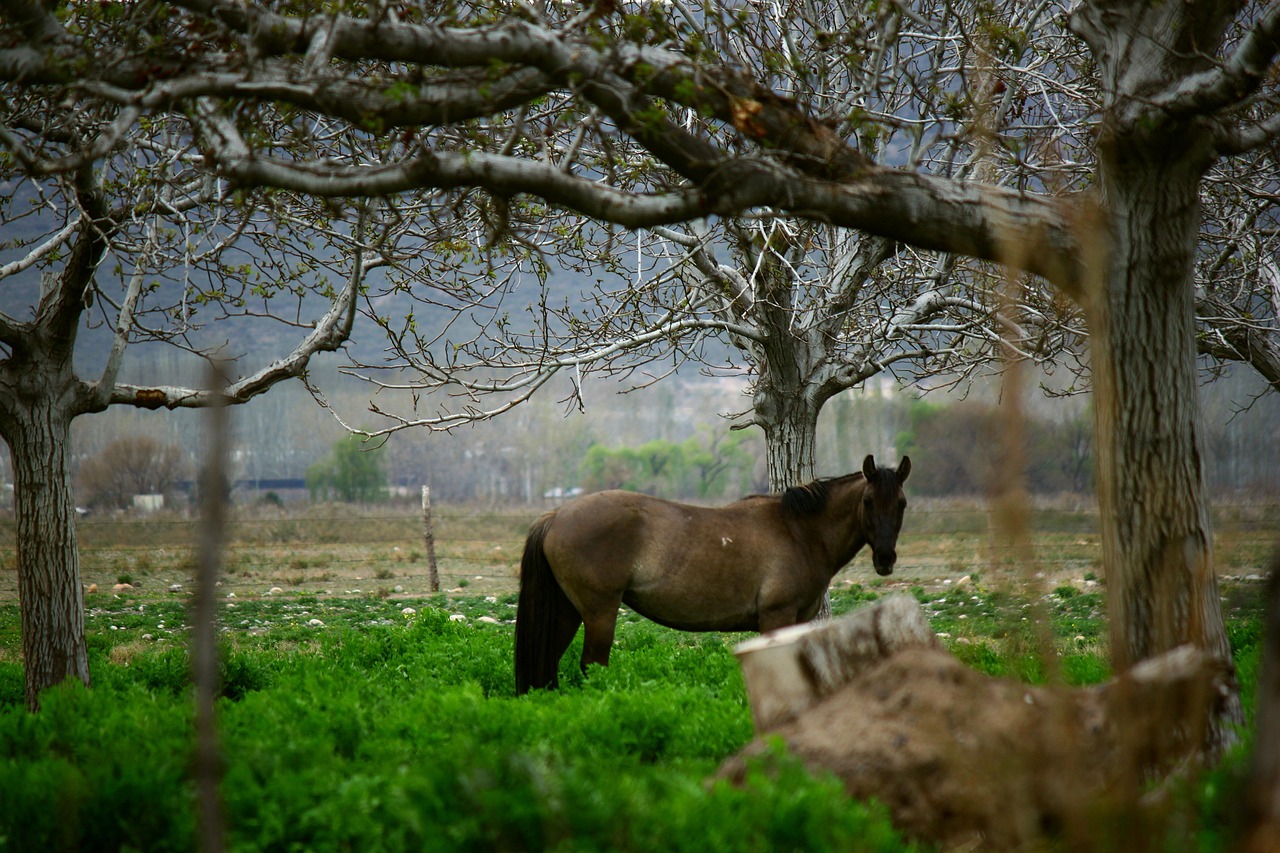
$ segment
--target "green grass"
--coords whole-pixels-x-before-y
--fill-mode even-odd
[[[732,647],[741,635],[679,634],[626,613],[620,621],[612,665],[583,677],[576,671],[577,642],[562,664],[562,690],[515,698],[510,667],[515,595],[397,598],[294,593],[223,602],[223,689],[218,711],[226,768],[223,791],[232,850],[709,850],[911,850],[877,806],[850,802],[832,778],[813,776],[780,754],[756,768],[742,788],[707,782],[722,761],[752,739],[752,725]],[[103,598],[86,614],[94,689],[69,684],[49,692],[38,716],[23,711],[17,607],[0,608],[0,850],[193,850],[193,790],[189,775],[191,733],[184,600],[155,593]],[[952,652],[977,670],[1037,683],[1050,679],[1042,652],[1045,637],[1055,650],[1062,680],[1077,685],[1108,678],[1103,594],[1062,588],[1035,601],[973,583],[960,588],[914,592]],[[1225,850],[1247,758],[1247,743],[1216,771],[1183,784],[1177,792],[1167,849]],[[1261,644],[1256,598],[1235,592],[1228,623],[1247,703],[1251,704]],[[837,615],[880,596],[880,589],[855,585],[832,594]]]
[[[566,689],[517,699],[512,693],[511,625],[477,622],[479,615],[505,612],[507,602],[471,598],[441,610],[428,601],[296,598],[238,604],[232,612],[250,625],[226,632],[219,721],[227,768],[222,788],[233,850],[907,850],[880,808],[848,802],[836,780],[812,776],[784,758],[779,772],[756,772],[744,787],[705,783],[721,761],[751,739],[752,729],[730,636],[676,634],[632,619],[620,625],[614,665],[583,680],[566,660]],[[47,692],[38,716],[21,711],[21,671],[12,661],[0,667],[0,850],[190,850],[194,847],[193,794],[188,775],[191,724],[180,603],[127,601],[89,616],[94,689],[69,685]],[[466,622],[449,620],[456,611],[470,615]]]

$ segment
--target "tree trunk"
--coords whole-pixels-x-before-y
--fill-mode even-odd
[[[756,393],[755,409],[765,431],[768,474],[771,491],[778,492],[790,487],[810,482],[815,476],[815,453],[818,407],[807,400],[802,388],[787,391]]]
[[[1197,190],[1207,158],[1192,127],[1163,127],[1158,134],[1121,133],[1100,142],[1100,175],[1107,221],[1106,280],[1089,302],[1096,404],[1100,514],[1115,669],[1121,673],[1143,660],[1188,643],[1229,661],[1230,655],[1213,564],[1205,475],[1200,445],[1203,430],[1198,399],[1194,317],[1193,256],[1200,219]],[[1225,740],[1230,724],[1242,720],[1238,695],[1226,703],[1218,734]]]
[[[1115,669],[1121,674],[1141,661],[1188,642],[1229,662],[1230,654],[1213,565],[1198,392],[1194,314],[1194,261],[1201,218],[1199,191],[1202,178],[1217,156],[1212,120],[1199,118],[1188,103],[1171,108],[1152,105],[1153,92],[1168,92],[1193,75],[1207,71],[1233,17],[1232,4],[1122,2],[1078,5],[1072,12],[1071,27],[1087,41],[1097,62],[1104,104],[1098,130],[1098,184],[1105,228],[1095,255],[1098,280],[1085,299],[1092,341],[1101,526]],[[1209,753],[1222,749],[1242,715],[1238,691],[1233,687],[1217,700]]]
[[[5,437],[9,445],[14,475],[19,585],[24,660],[26,705],[32,710],[38,709],[40,691],[72,676],[90,684],[84,623],[84,594],[80,581],[75,510],[69,475],[69,450],[70,414],[61,410],[56,399],[37,398],[6,413]]]

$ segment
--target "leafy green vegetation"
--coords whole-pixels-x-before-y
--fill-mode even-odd
[[[290,593],[223,600],[222,695],[218,708],[226,771],[222,788],[232,850],[914,850],[893,828],[881,807],[848,801],[835,779],[814,776],[777,750],[738,787],[707,780],[754,735],[733,648],[741,635],[677,634],[624,611],[611,666],[583,678],[576,670],[577,643],[562,662],[562,690],[515,698],[510,665],[515,594],[458,593],[411,597]],[[185,644],[188,615],[183,596],[136,592],[97,597],[86,616],[95,687],[68,685],[49,692],[38,716],[23,711],[17,606],[0,607],[0,850],[189,850],[194,848],[194,791],[189,775],[192,725]],[[944,641],[964,663],[990,674],[1037,682],[1097,683],[1109,676],[1102,586],[1061,588],[1033,596],[985,587],[975,579],[913,591]],[[1248,756],[1246,744],[1214,772],[1179,784],[1169,826],[1170,849],[1225,850]],[[1256,584],[1227,587],[1229,628],[1249,706],[1262,646]],[[833,592],[833,611],[842,614],[889,591],[877,582],[865,586],[847,582]],[[1057,676],[1043,664],[1046,643],[1057,652]]]
[[[369,503],[386,498],[386,475],[382,468],[381,447],[367,444],[359,436],[349,435],[337,440],[328,457],[307,468],[306,483],[313,500],[334,500]]]
[[[733,850],[737,849],[898,850],[906,848],[879,808],[850,803],[833,779],[815,778],[783,758],[781,772],[756,773],[745,787],[705,783],[721,761],[753,735],[730,636],[678,635],[634,618],[623,621],[614,665],[583,680],[566,661],[566,690],[516,699],[512,693],[510,624],[478,621],[507,615],[513,600],[478,596],[445,602],[297,597],[240,603],[228,611],[219,720],[226,762],[223,791],[233,850],[493,850]],[[89,616],[95,688],[68,685],[48,693],[38,716],[21,710],[21,667],[6,655],[0,672],[0,850],[193,849],[193,795],[188,773],[191,725],[181,602],[122,600]]]

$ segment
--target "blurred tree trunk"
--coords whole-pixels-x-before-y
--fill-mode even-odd
[[[1244,853],[1270,853],[1280,848],[1280,550],[1272,559],[1266,599],[1267,605],[1263,658],[1258,679],[1258,695],[1255,739],[1250,773],[1244,789],[1247,797],[1245,805],[1245,834],[1241,847]]]

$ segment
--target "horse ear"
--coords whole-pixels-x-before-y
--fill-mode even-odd
[[[901,483],[905,482],[911,470],[911,462],[909,456],[903,456],[897,467],[897,471],[899,482]]]
[[[876,468],[874,457],[872,454],[868,454],[865,458],[863,463],[862,470],[865,478],[869,481],[873,479],[875,474]]]

